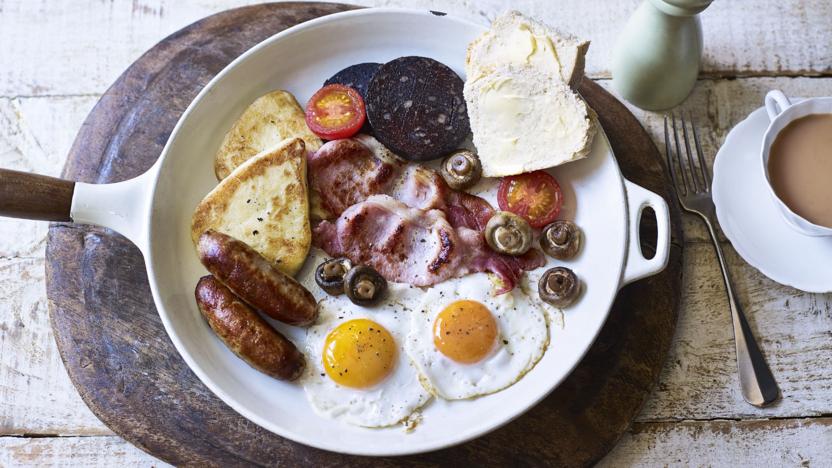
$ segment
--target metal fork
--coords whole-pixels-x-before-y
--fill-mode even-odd
[[[682,208],[686,211],[700,216],[708,229],[721,269],[730,307],[735,341],[737,362],[743,398],[752,405],[760,407],[767,406],[779,398],[780,390],[757,344],[741,307],[737,300],[721,246],[714,227],[717,223],[714,206],[711,195],[711,180],[704,158],[697,129],[691,112],[689,116],[695,151],[692,151],[687,122],[682,112],[681,117],[681,126],[686,158],[682,154],[675,112],[669,117],[665,115],[664,124],[667,164]],[[671,146],[670,122],[675,151]]]

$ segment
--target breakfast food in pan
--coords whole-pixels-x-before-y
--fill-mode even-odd
[[[420,294],[405,285],[395,284],[387,300],[375,307],[364,307],[355,304],[344,295],[324,297],[319,303],[320,316],[318,322],[308,329],[303,347],[309,363],[307,371],[299,382],[304,388],[308,400],[316,413],[351,424],[368,427],[383,427],[396,424],[404,420],[430,400],[431,394],[420,382],[420,374],[404,349],[409,327],[408,316],[402,304],[412,304]]]
[[[580,250],[582,237],[580,228],[575,223],[565,220],[558,220],[544,227],[540,236],[540,248],[549,256],[557,259],[566,260],[574,258]]]
[[[376,137],[396,154],[413,161],[426,161],[442,157],[456,149],[470,133],[469,119],[463,96],[463,81],[455,72],[442,63],[427,57],[408,56],[395,59],[381,66],[376,72],[367,90],[367,114]]]
[[[192,217],[191,232],[192,240],[196,246],[203,232],[211,228],[245,242],[276,265],[283,272],[293,276],[300,269],[307,256],[311,242],[311,232],[309,223],[306,148],[302,139],[295,138],[286,140],[246,161],[215,187],[196,208]]]
[[[440,173],[449,187],[455,190],[465,190],[470,188],[476,184],[482,178],[482,167],[478,155],[472,151],[465,149],[460,149],[447,156],[442,162],[440,166]]]
[[[555,267],[545,272],[541,277],[538,284],[538,293],[541,300],[554,306],[562,308],[567,307],[574,303],[578,298],[581,292],[581,283],[573,271],[565,267]]]
[[[487,271],[495,274],[500,280],[504,291],[513,289],[521,273],[543,265],[543,256],[539,251],[527,249],[522,255],[514,256],[489,249],[478,226],[479,220],[471,213],[448,215],[456,207],[444,205],[440,208],[418,208],[387,194],[377,194],[351,205],[333,221],[324,220],[317,225],[313,234],[314,245],[332,256],[348,258],[354,262],[371,265],[389,280],[406,283],[416,286],[430,286],[452,278],[479,271]],[[425,201],[417,196],[411,203],[415,204]],[[477,209],[492,211],[487,205]]]
[[[287,138],[301,138],[309,151],[317,149],[321,144],[320,138],[313,134],[306,125],[304,112],[293,95],[285,90],[276,90],[259,98],[249,105],[227,133],[215,157],[214,168],[217,179],[222,180],[246,160],[264,151],[274,147]]]
[[[582,158],[588,154],[596,130],[592,122],[592,111],[570,85],[576,84],[582,76],[583,58],[589,44],[550,29],[539,23],[515,13],[509,13],[497,19],[490,30],[482,35],[469,46],[466,64],[467,79],[463,88],[474,141],[482,163],[483,175],[490,177],[513,175],[552,167]]]
[[[305,326],[314,322],[317,315],[314,298],[311,293],[291,277],[279,271],[274,264],[266,259],[245,243],[217,231],[209,230],[201,234],[198,245],[199,259],[209,272],[247,303],[272,318],[291,325]]]
[[[292,342],[287,339],[264,320],[252,308],[237,297],[225,286],[213,277],[209,275],[200,279],[195,290],[195,296],[199,309],[212,329],[235,354],[250,365],[263,373],[282,380],[295,380],[302,374],[305,364],[305,360],[303,355]]]
[[[366,103],[366,93],[370,82],[381,64],[373,62],[366,62],[349,66],[336,73],[324,82],[324,86],[332,84],[339,84],[356,90]],[[367,118],[362,128],[358,131],[365,134],[373,134],[372,128]]]
[[[366,62],[349,66],[341,70],[325,81],[324,86],[335,84],[339,84],[356,90],[364,100],[366,100],[367,90],[372,79],[382,64],[373,62]]]
[[[317,91],[310,99],[306,107],[306,123],[315,134],[324,139],[331,140],[350,137],[357,133],[364,125],[366,118],[364,101],[357,90],[340,84],[329,84]]]
[[[409,421],[433,397],[448,400],[476,398],[506,389],[531,370],[548,350],[552,312],[579,302],[585,286],[568,264],[580,256],[584,238],[579,226],[564,217],[563,211],[574,212],[575,200],[568,200],[570,209],[562,211],[570,186],[563,190],[551,167],[585,157],[595,132],[591,111],[572,87],[581,79],[586,43],[511,12],[469,46],[465,80],[443,63],[427,57],[403,56],[381,64],[366,61],[337,71],[306,103],[304,113],[292,106],[292,125],[304,120],[302,130],[286,125],[270,130],[286,138],[232,169],[196,209],[191,233],[200,260],[210,274],[197,283],[197,303],[212,329],[231,350],[254,367],[280,379],[297,379],[316,413],[359,426],[382,427]],[[231,131],[243,141],[267,141],[260,132],[267,128],[249,119],[248,130],[238,122]],[[304,328],[289,341],[270,321]]]
[[[431,391],[439,397],[450,400],[465,399],[497,392],[517,381],[536,364],[543,354],[549,338],[544,310],[519,288],[505,294],[494,295],[489,281],[485,274],[477,273],[452,281],[442,283],[422,294],[416,308],[410,315],[410,330],[406,346],[408,354],[424,376]]]
[[[500,209],[512,212],[524,218],[533,228],[541,228],[558,218],[563,202],[563,195],[557,180],[547,172],[539,170],[518,175],[502,178],[498,189],[497,198]]]
[[[498,253],[513,256],[519,256],[524,255],[531,249],[533,234],[531,226],[525,219],[516,214],[506,211],[495,212],[489,220],[483,233],[487,244],[494,251]]]
[[[476,80],[502,66],[535,69],[556,78],[575,88],[583,77],[585,57],[590,43],[557,30],[515,11],[509,11],[495,19],[488,31],[482,34],[469,44],[466,56],[466,72],[468,80]]]

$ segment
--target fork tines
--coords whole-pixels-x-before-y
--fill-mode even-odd
[[[677,125],[676,112],[664,116],[664,125],[667,163],[673,182],[680,196],[699,193],[706,193],[710,191],[710,175],[704,157],[699,136],[692,113],[688,112],[690,123],[686,121],[684,112],[680,112],[680,121],[686,157],[683,157],[680,145],[679,132]],[[675,144],[675,151],[672,147],[669,123],[672,128],[672,137]],[[693,151],[691,144],[688,127],[690,127],[693,138]]]

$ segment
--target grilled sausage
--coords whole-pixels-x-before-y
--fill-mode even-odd
[[[304,356],[295,345],[269,324],[250,307],[234,295],[231,290],[209,275],[200,279],[195,290],[196,301],[201,312],[213,330],[235,354],[256,369],[272,377],[283,380],[296,380],[301,374],[305,365]]]
[[[310,292],[294,279],[280,271],[257,252],[245,243],[225,234],[212,230],[208,230],[200,236],[198,244],[198,254],[203,264],[214,277],[226,286],[241,299],[254,308],[275,319],[291,325],[306,326],[314,322],[317,317],[316,301]]]

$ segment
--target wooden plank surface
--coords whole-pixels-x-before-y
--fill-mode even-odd
[[[829,448],[832,443],[832,417],[812,419],[727,421],[636,424],[630,433],[624,437],[616,448],[599,464],[599,468],[611,468],[624,466],[665,467],[695,467],[717,466],[736,467],[751,466],[767,468],[829,466]]]
[[[728,421],[636,424],[633,429],[598,466],[600,468],[639,467],[744,466],[752,464],[759,467],[801,467],[824,466],[823,460],[828,460],[828,448],[832,438],[832,417],[819,419]],[[0,437],[0,466],[36,466],[41,467],[82,466],[89,468],[132,467],[167,467],[170,466],[150,456],[115,436],[34,438],[20,437]]]
[[[59,175],[67,153],[84,118],[98,98],[94,96],[73,97],[0,98],[0,167],[54,176]],[[41,222],[0,218],[0,257],[42,257],[48,224]],[[0,12],[0,19],[5,15]]]
[[[0,466],[5,467],[25,466],[40,467],[60,467],[111,468],[168,467],[171,466],[138,449],[116,436],[99,436],[97,437],[65,437],[43,438],[15,437],[0,437]]]
[[[163,36],[209,13],[251,2],[221,0],[32,2],[25,0],[0,0],[0,115],[0,165],[56,175],[80,123],[97,98],[128,64]],[[764,430],[755,425],[724,431],[743,422],[711,420],[761,415],[741,402],[734,373],[728,317],[716,265],[703,243],[701,259],[687,263],[682,313],[671,354],[655,394],[645,408],[638,425],[606,460],[615,464],[720,464],[719,453],[737,465],[758,462],[754,448],[795,455],[784,459],[783,465],[799,465],[804,458],[819,466],[832,463],[829,453],[818,450],[832,445],[832,434],[813,419],[778,420]],[[785,78],[781,76],[829,75],[832,62],[831,4],[825,0],[756,1],[751,8],[740,0],[719,0],[703,16],[706,39],[705,75],[687,103],[705,128],[706,152],[711,159],[729,129],[760,103],[766,90],[776,87],[795,95],[832,95],[832,78]],[[0,434],[110,434],[78,398],[60,364],[45,316],[42,259],[46,226],[30,222],[0,220],[0,375]],[[788,399],[764,415],[795,418],[830,413],[832,320],[829,296],[808,294],[776,285],[746,265],[731,251],[728,257],[753,326]],[[65,464],[147,466],[158,463],[115,437],[37,438],[0,437],[0,466]],[[559,1],[549,8],[542,2],[516,0],[510,5],[588,36],[593,40],[588,67],[593,77],[607,77],[608,52],[619,26],[638,1]],[[401,5],[407,3],[476,17],[491,16],[510,2],[491,0],[449,2],[428,0],[402,1],[359,1],[354,3]],[[662,141],[659,114],[635,112],[658,142]],[[703,242],[705,232],[693,219],[686,219],[684,229],[688,242]],[[39,456],[10,460],[1,457],[31,449]],[[765,77],[724,80],[711,78],[736,75]],[[702,419],[692,423],[655,422],[689,418]],[[40,320],[31,318],[30,310],[44,311]],[[20,332],[14,321],[19,315],[25,327]]]
[[[783,393],[782,401],[762,410],[745,403],[740,395],[729,309],[719,269],[714,259],[711,245],[704,243],[686,244],[684,272],[685,284],[676,335],[658,385],[638,421],[663,421],[685,419],[727,419],[771,417],[800,417],[832,414],[832,317],[832,296],[809,294],[776,284],[743,262],[728,244],[725,249],[740,302],[744,305],[751,326]]]
[[[38,2],[27,0],[1,0],[0,43],[12,46],[0,48],[0,63],[16,65],[0,68],[0,96],[37,95],[98,94],[113,82],[120,72],[160,39],[199,18],[231,7],[257,3],[251,0],[123,0],[102,3],[97,0]],[[747,0],[720,0],[703,13],[705,40],[704,73],[718,76],[795,75],[827,75],[832,73],[827,22],[832,16],[832,2],[817,0],[754,1],[751,9]],[[355,4],[378,6],[400,6],[436,9],[485,21],[507,8],[515,8],[592,40],[586,71],[593,78],[609,78],[608,66],[617,34],[639,2],[635,0],[560,0],[551,2],[535,0],[353,0]]]
[[[38,259],[8,259],[0,261],[0,339],[0,435],[32,433],[37,432],[53,434],[102,434],[111,433],[86,408],[68,378],[52,336],[44,290],[44,260]]]

